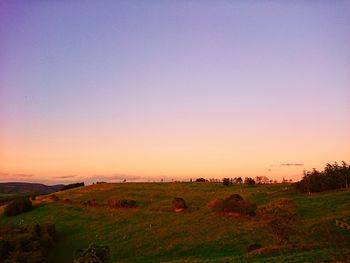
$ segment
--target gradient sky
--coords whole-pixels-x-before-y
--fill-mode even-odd
[[[286,178],[299,179],[304,169],[321,168],[328,162],[350,161],[350,1],[64,1],[0,1],[0,181],[25,181],[60,182],[79,180],[119,180],[123,178],[142,180],[157,178],[177,178],[253,176],[263,175],[276,179]]]

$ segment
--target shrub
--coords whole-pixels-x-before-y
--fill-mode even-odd
[[[215,199],[211,201],[207,204],[209,208],[213,211],[217,212],[230,213],[235,213],[249,215],[255,215],[255,213],[256,205],[248,201],[243,199],[240,195],[236,194],[234,194],[225,199],[219,198]]]
[[[110,199],[107,203],[108,207],[112,209],[121,208],[133,208],[137,206],[137,204],[135,200],[122,199],[118,200]]]
[[[278,244],[281,244],[289,240],[289,235],[294,231],[297,218],[296,205],[294,201],[290,199],[284,198],[279,199],[275,199],[264,205],[258,207],[256,212],[259,222],[259,226],[265,227],[271,231],[273,235],[275,235]]]
[[[10,246],[8,241],[0,239],[0,262],[1,262],[7,258],[9,254],[10,250]]]
[[[65,202],[63,203],[69,204],[73,204],[72,200],[71,200],[67,198],[66,197],[63,201]]]
[[[178,198],[174,198],[173,200],[174,208],[175,206],[175,211],[181,211],[187,208],[185,200],[182,198],[176,197]]]
[[[56,234],[56,228],[54,224],[46,223],[48,224],[45,224],[41,225],[40,230],[41,235],[46,234],[48,234],[50,237],[55,238]]]
[[[260,249],[262,247],[261,244],[257,243],[256,243],[249,245],[246,249],[246,253],[248,253],[255,250]]]
[[[11,226],[5,227],[0,228],[0,262],[21,262],[32,263],[47,262],[47,256],[54,243],[55,231],[55,226],[51,224],[46,225],[36,225],[33,227],[24,226],[20,227],[15,227]]]
[[[118,201],[118,203],[119,207],[124,208],[132,208],[137,206],[136,201],[134,200],[122,199]]]
[[[74,263],[101,263],[108,262],[110,257],[110,250],[108,246],[97,245],[95,244],[90,244],[88,248],[86,249],[81,249],[76,251]]]
[[[97,201],[94,199],[92,200],[82,201],[82,203],[80,203],[84,206],[91,207],[97,207],[98,205]]]
[[[17,215],[23,213],[32,209],[32,204],[29,198],[27,197],[22,197],[14,200],[5,207],[4,211],[4,215],[8,217]]]
[[[50,197],[51,200],[55,202],[60,200],[58,196],[54,194],[53,193]]]

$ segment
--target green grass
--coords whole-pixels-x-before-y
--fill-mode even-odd
[[[219,184],[201,183],[128,183],[124,184],[101,184],[68,190],[57,194],[60,198],[68,198],[74,201],[84,201],[95,198],[100,204],[105,204],[109,198],[119,199],[124,198],[137,200],[141,207],[137,210],[126,210],[110,211],[105,208],[86,208],[64,204],[59,202],[40,204],[30,212],[11,218],[0,217],[0,224],[31,224],[47,222],[55,223],[59,234],[57,244],[51,262],[71,262],[76,249],[85,247],[92,242],[107,245],[111,248],[112,262],[273,262],[317,262],[337,260],[350,251],[345,250],[350,246],[350,232],[336,227],[334,220],[350,217],[350,192],[346,191],[325,192],[309,196],[284,189],[285,185],[239,186],[227,187]],[[210,211],[206,205],[209,200],[219,197],[225,197],[238,192],[242,197],[261,205],[272,199],[285,197],[294,199],[297,204],[300,221],[299,230],[290,240],[298,246],[316,244],[312,249],[302,249],[274,251],[248,258],[244,255],[246,247],[251,243],[259,242],[266,246],[275,245],[275,240],[266,229],[254,229],[255,219],[220,216]],[[189,207],[188,211],[181,213],[153,211],[157,207],[172,206],[172,197],[181,197],[185,199]]]

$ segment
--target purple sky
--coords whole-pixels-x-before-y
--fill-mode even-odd
[[[99,174],[107,176],[126,174],[148,178],[163,176],[178,177],[205,176],[209,177],[265,175],[276,178],[286,177],[297,178],[303,170],[322,166],[327,162],[350,160],[350,1],[13,1],[0,1],[0,180],[19,180],[18,173],[37,180],[46,181],[62,176],[87,177]],[[284,163],[300,163],[304,166],[280,166]]]

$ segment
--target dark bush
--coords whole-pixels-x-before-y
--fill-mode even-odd
[[[63,201],[65,202],[63,203],[69,204],[73,204],[72,200],[71,200],[67,198],[66,197]]]
[[[66,190],[75,188],[85,186],[84,182],[80,182],[82,183],[76,183],[65,185],[63,186],[61,190],[63,191]]]
[[[137,206],[136,201],[134,200],[122,199],[118,201],[118,203],[119,207],[124,208],[132,208]]]
[[[74,263],[104,263],[109,261],[110,255],[110,250],[108,246],[97,245],[95,244],[90,244],[88,248],[86,249],[80,249],[76,251]]]
[[[3,205],[4,205],[16,199],[17,198],[19,197],[13,196],[5,196],[7,197],[3,196],[5,197],[0,196],[0,206]]]
[[[108,207],[112,209],[123,208],[132,208],[137,207],[137,204],[135,200],[123,199],[118,200],[110,199],[107,203]]]
[[[47,233],[53,238],[55,238],[56,234],[56,228],[54,224],[52,224],[46,223],[48,224],[44,224],[44,228]]]
[[[176,197],[178,198],[174,198],[173,200],[174,208],[175,206],[175,211],[181,211],[187,208],[185,200],[182,198]]]
[[[0,262],[1,262],[8,257],[10,250],[10,245],[8,241],[0,239]]]
[[[83,201],[82,205],[89,207],[97,207],[98,205],[97,201],[94,199],[92,200]]]
[[[225,199],[219,198],[213,200],[208,203],[208,207],[213,211],[217,212],[230,213],[235,213],[243,215],[255,215],[256,205],[248,201],[244,200],[241,196],[237,194],[234,194]]]
[[[43,225],[36,224],[33,228],[34,233],[38,236],[41,237],[47,235],[51,237],[51,238],[55,238],[56,234],[56,229],[54,224],[41,224]]]
[[[32,209],[32,204],[29,198],[27,197],[22,197],[14,200],[5,207],[4,211],[4,215],[8,217],[17,215],[23,213]]]
[[[50,196],[50,199],[55,202],[60,200],[60,199],[57,195],[53,194]]]
[[[36,263],[40,263],[47,262],[47,256],[54,243],[55,232],[54,229],[55,229],[54,225],[49,224],[45,225],[36,225],[33,227],[24,226],[20,227],[15,227],[11,226],[5,227],[0,228],[0,262],[17,262]]]
[[[257,243],[256,243],[249,245],[246,249],[246,253],[248,253],[255,250],[260,249],[262,247],[261,244]]]
[[[258,207],[256,212],[259,224],[259,227],[263,227],[269,229],[274,236],[276,237],[278,244],[281,244],[288,241],[290,234],[296,229],[295,227],[297,220],[297,211],[295,202],[293,200],[285,198],[275,199],[264,205]]]

